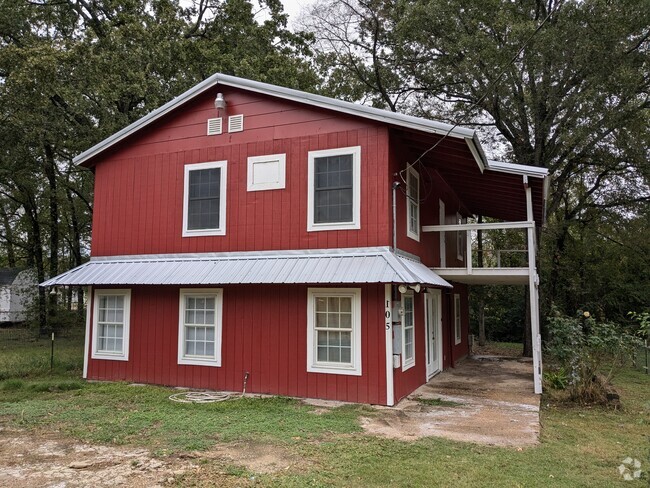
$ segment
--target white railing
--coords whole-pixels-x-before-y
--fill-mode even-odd
[[[476,267],[478,252],[482,253],[482,268],[530,268],[530,247],[536,251],[535,232],[527,232],[525,240],[526,249],[495,249],[485,248],[479,250],[473,246],[476,240],[472,238],[474,233],[479,231],[502,230],[523,230],[534,229],[535,223],[531,221],[518,221],[514,222],[482,223],[452,224],[423,226],[422,232],[465,232],[465,262],[463,266],[445,266],[449,268],[466,268],[469,275]],[[505,256],[511,256],[524,253],[524,258],[520,261],[516,259],[506,259]],[[492,256],[491,260],[488,256]]]

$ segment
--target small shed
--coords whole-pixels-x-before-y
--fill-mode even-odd
[[[4,324],[20,322],[26,320],[26,313],[33,299],[36,297],[38,288],[38,281],[35,274],[32,269],[8,268],[0,268],[0,324]]]

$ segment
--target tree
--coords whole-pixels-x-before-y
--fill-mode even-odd
[[[316,79],[307,61],[309,36],[288,31],[280,0],[265,0],[259,3],[268,11],[267,21],[258,21],[250,1],[238,0],[180,2],[176,0],[42,0],[26,1],[0,0],[0,119],[3,129],[0,154],[0,262],[36,267],[39,281],[79,264],[88,257],[92,206],[92,174],[71,164],[74,156],[156,108],[216,71],[302,88],[312,88]],[[47,299],[42,288],[39,295],[40,324],[55,323],[56,294]]]
[[[564,293],[571,256],[566,247],[577,227],[593,225],[607,215],[637,215],[650,203],[648,156],[650,93],[650,12],[646,2],[591,0],[489,0],[478,2],[466,0],[420,0],[409,2],[390,0],[348,0],[341,2],[322,0],[312,12],[311,26],[326,26],[312,31],[317,35],[321,72],[331,77],[339,92],[346,90],[351,99],[367,98],[383,107],[486,129],[491,136],[497,135],[498,158],[549,169],[552,183],[547,209],[549,225],[543,236],[543,268],[550,269],[543,284],[548,307],[553,303],[573,313]],[[330,12],[334,12],[334,21],[324,22]]]

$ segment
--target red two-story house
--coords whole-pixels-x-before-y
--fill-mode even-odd
[[[525,283],[536,291],[534,229],[543,219],[546,171],[537,168],[487,161],[474,131],[226,75],[217,74],[78,156],[74,162],[95,172],[92,254],[90,262],[45,282],[44,286],[88,286],[88,301],[84,377],[97,380],[117,380],[231,391],[253,392],[391,405],[468,354],[468,284],[488,282]],[[522,228],[529,233],[529,264],[522,268],[477,269],[472,266],[471,233],[482,225]],[[467,224],[465,218],[478,214],[508,221],[501,224]],[[531,294],[531,309],[536,319],[536,292]],[[536,380],[542,368],[536,347]]]

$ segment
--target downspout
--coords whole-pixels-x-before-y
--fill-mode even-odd
[[[396,217],[397,213],[396,204],[396,189],[400,186],[400,182],[395,181],[392,185],[392,244],[393,252],[396,252],[397,248],[397,232]]]

